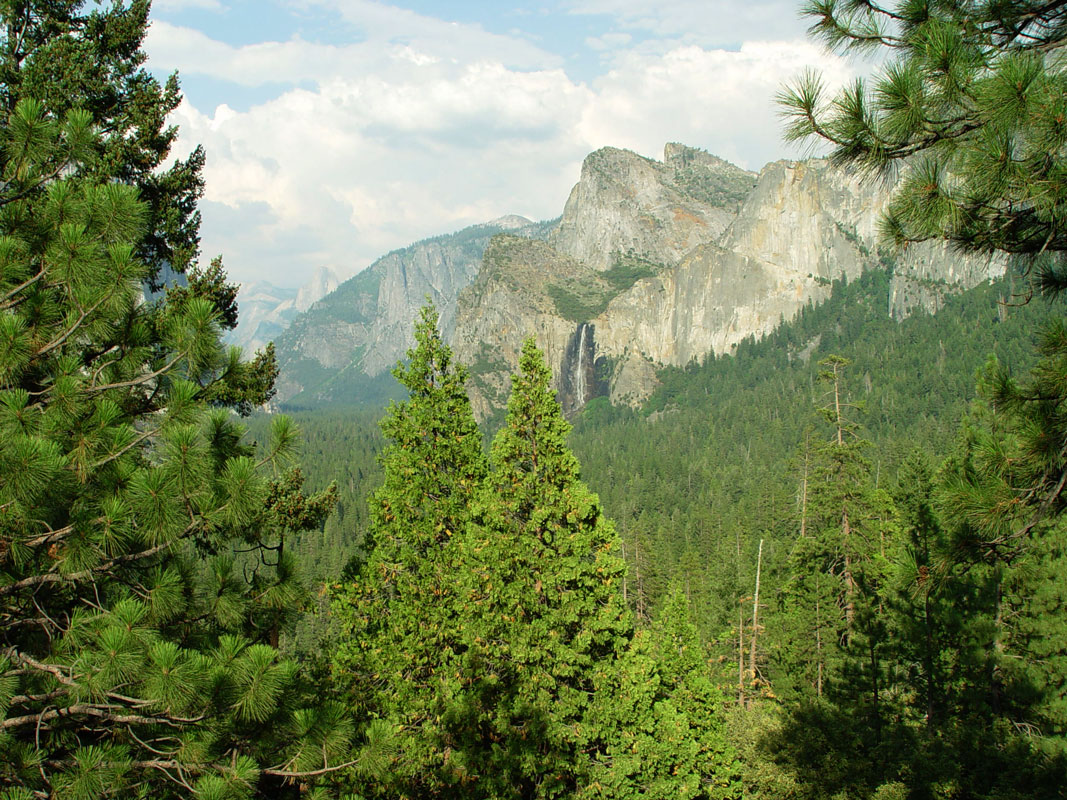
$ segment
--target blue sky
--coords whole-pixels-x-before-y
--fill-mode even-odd
[[[203,232],[205,258],[221,252],[233,279],[300,286],[319,265],[352,275],[392,248],[509,213],[544,219],[560,213],[585,155],[602,146],[624,147],[657,159],[668,140],[698,146],[755,171],[768,161],[799,154],[783,146],[772,97],[782,83],[809,67],[821,70],[830,84],[841,84],[858,68],[807,40],[793,0],[659,0],[566,0],[520,3],[341,0],[155,0],[147,45],[150,68],[160,75],[179,70],[186,99],[173,118],[181,128],[180,152],[201,142],[208,152]]]

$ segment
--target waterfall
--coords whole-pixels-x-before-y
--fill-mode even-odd
[[[577,408],[581,408],[586,404],[587,386],[586,373],[584,365],[586,350],[587,333],[589,327],[587,323],[582,323],[577,364],[577,374],[575,384]]]

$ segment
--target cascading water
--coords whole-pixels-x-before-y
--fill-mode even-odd
[[[585,404],[587,399],[587,379],[585,367],[586,345],[589,326],[587,323],[582,323],[580,327],[580,335],[575,386],[576,403],[578,408],[582,408]]]
[[[578,412],[589,402],[605,391],[597,379],[597,366],[595,336],[595,325],[585,322],[578,324],[569,337],[559,365],[560,384],[559,389],[559,399],[566,414],[571,415]]]

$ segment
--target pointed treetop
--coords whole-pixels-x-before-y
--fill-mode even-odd
[[[506,423],[493,442],[492,457],[502,480],[516,480],[525,475],[536,476],[557,486],[565,485],[579,478],[579,464],[565,443],[572,426],[563,418],[562,409],[550,385],[551,373],[533,338],[529,337],[524,342],[519,363],[519,373],[512,376],[513,389],[509,399]]]

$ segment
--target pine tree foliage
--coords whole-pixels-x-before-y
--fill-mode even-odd
[[[166,169],[162,168],[177,137],[177,128],[166,121],[181,99],[177,75],[171,75],[162,86],[143,66],[147,56],[141,48],[147,29],[150,0],[89,5],[82,0],[47,2],[40,0],[12,0],[0,6],[0,115],[6,119],[23,99],[37,100],[61,119],[71,110],[84,111],[101,135],[92,141],[77,163],[77,173],[99,185],[115,181],[137,187],[145,207],[145,231],[134,244],[137,257],[148,266],[148,275],[153,281],[163,266],[183,273],[198,255],[200,217],[196,207],[203,190],[204,151],[198,147],[187,158],[174,160]]]
[[[870,464],[864,454],[871,444],[859,436],[859,425],[849,417],[858,407],[848,402],[845,376],[850,361],[834,354],[820,361],[820,379],[828,388],[828,402],[817,410],[831,430],[828,438],[812,452],[810,475],[806,482],[800,534],[794,541],[789,559],[789,577],[781,597],[782,611],[775,623],[779,626],[777,658],[783,671],[783,685],[821,697],[850,668],[866,674],[866,678],[847,681],[849,687],[867,683],[877,707],[878,650],[887,636],[880,623],[880,592],[887,579],[888,556],[896,546],[895,513],[888,495],[872,485]]]
[[[810,33],[836,49],[880,52],[888,60],[871,82],[858,80],[835,97],[827,98],[821,79],[810,73],[780,94],[790,139],[828,139],[834,160],[885,173],[904,159],[904,178],[883,219],[883,233],[896,243],[945,238],[963,249],[1044,257],[1055,286],[1067,243],[1067,164],[1067,75],[1061,49],[1067,36],[1067,17],[1061,4],[1041,2],[898,2],[889,7],[851,0],[813,0],[803,10],[813,21]]]
[[[738,769],[722,723],[723,696],[712,680],[707,655],[690,618],[688,603],[680,583],[672,584],[665,602],[651,629],[637,631],[625,652],[616,661],[600,663],[595,669],[596,687],[588,720],[599,740],[589,777],[579,796],[594,798],[680,797],[691,798],[733,798],[739,796]]]
[[[408,354],[408,363],[393,370],[410,395],[404,402],[392,404],[381,428],[389,443],[381,457],[385,482],[371,499],[370,554],[353,582],[336,587],[332,608],[339,622],[341,638],[333,669],[339,683],[347,688],[357,711],[386,720],[398,730],[396,762],[387,781],[362,791],[380,791],[387,796],[424,797],[443,792],[462,777],[447,754],[458,747],[447,732],[448,713],[463,694],[458,662],[466,647],[466,616],[457,587],[462,569],[460,542],[466,532],[475,493],[487,473],[487,462],[465,388],[466,369],[456,361],[438,331],[436,310],[425,307],[415,327],[415,346]]]
[[[226,410],[207,405],[215,388],[232,378],[233,360],[220,346],[218,313],[213,300],[189,293],[178,303],[144,304],[141,287],[151,268],[136,256],[151,215],[131,185],[93,182],[77,174],[77,164],[100,148],[89,114],[75,110],[58,122],[35,100],[22,100],[0,130],[0,504],[0,789],[37,797],[250,797],[282,781],[332,767],[350,751],[351,723],[323,703],[311,703],[296,667],[267,644],[257,617],[264,606],[276,614],[287,601],[288,563],[273,562],[274,576],[254,579],[232,567],[234,545],[259,552],[286,528],[319,524],[330,497],[304,498],[311,510],[303,519],[287,517],[277,499],[300,493],[292,481],[272,484],[266,471],[291,456],[296,431],[279,419],[269,447],[260,454],[242,442],[242,429]],[[315,769],[301,756],[314,741]]]

